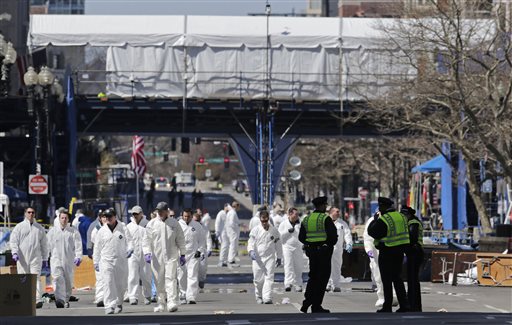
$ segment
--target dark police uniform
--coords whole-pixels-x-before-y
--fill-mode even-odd
[[[423,245],[423,226],[420,220],[415,215],[415,210],[409,207],[401,209],[401,213],[407,216],[408,220],[408,224],[410,241],[410,245],[406,251],[407,261],[407,278],[408,288],[407,293],[410,311],[417,312],[422,312],[420,283],[419,278],[419,273],[424,256]]]
[[[299,235],[299,239],[304,245],[305,252],[309,259],[310,270],[308,275],[309,277],[305,293],[305,297],[301,311],[306,313],[310,305],[313,313],[320,312],[330,312],[322,308],[322,304],[331,271],[331,260],[333,248],[337,241],[337,230],[331,218],[323,211],[318,209],[319,206],[327,204],[327,197],[320,197],[313,200],[316,210],[314,211],[302,221]]]
[[[382,309],[377,312],[392,312],[393,290],[393,285],[400,305],[398,312],[408,311],[408,303],[404,284],[401,275],[402,266],[404,253],[409,246],[409,241],[408,222],[406,217],[392,208],[393,203],[390,199],[381,197],[378,199],[381,216],[370,223],[368,230],[368,234],[375,239],[375,245],[379,252],[379,267],[383,284],[385,302]]]

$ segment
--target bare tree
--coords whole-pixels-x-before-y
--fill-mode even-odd
[[[486,156],[489,162],[499,165],[493,170],[503,175],[509,184],[512,179],[512,152],[510,132],[512,125],[512,114],[510,105],[512,90],[512,59],[510,34],[504,28],[508,17],[503,17],[503,9],[499,3],[492,10],[492,16],[481,20],[477,16],[489,2],[482,0],[467,1],[453,0],[438,1],[428,0],[431,4],[429,11],[405,13],[410,18],[382,24],[378,27],[387,35],[383,44],[389,57],[403,65],[409,66],[415,73],[404,75],[399,80],[395,74],[386,84],[392,86],[383,98],[368,98],[371,104],[370,112],[383,130],[408,130],[415,133],[417,137],[429,138],[434,143],[449,142],[459,150],[468,167],[467,180],[470,194],[478,211],[484,234],[492,231],[482,196],[481,187],[473,166]]]

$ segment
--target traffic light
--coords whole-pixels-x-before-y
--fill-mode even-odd
[[[181,138],[181,153],[189,153],[190,151],[190,142],[189,138]]]
[[[230,156],[234,156],[235,154],[233,149],[231,145],[228,145],[228,155]]]
[[[228,169],[229,167],[230,162],[230,158],[229,157],[225,157],[224,160],[224,169]]]
[[[171,151],[174,151],[172,152],[176,151],[176,138],[171,138]]]
[[[200,164],[204,164],[205,162],[205,158],[202,156],[199,157],[199,162]]]
[[[194,139],[194,143],[195,145],[199,145],[201,142],[201,138],[199,137],[195,137]]]
[[[169,154],[168,152],[164,152],[163,155],[163,159],[166,163],[169,159]]]

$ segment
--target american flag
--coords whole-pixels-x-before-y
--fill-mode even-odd
[[[131,161],[132,163],[132,168],[136,174],[140,176],[144,174],[146,170],[146,162],[143,149],[144,149],[144,141],[143,137],[139,136],[133,136],[132,149]]]

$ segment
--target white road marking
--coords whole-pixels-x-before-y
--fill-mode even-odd
[[[248,320],[229,320],[225,322],[229,325],[237,325],[250,324],[252,323]]]
[[[296,303],[291,303],[291,305],[293,305],[296,309],[300,311],[300,309],[302,306],[300,304]]]
[[[508,313],[511,311],[508,311],[501,309],[488,305],[483,305],[487,308],[497,311],[501,313]]]
[[[467,298],[464,300],[472,302],[476,302],[476,300],[474,299]]]

